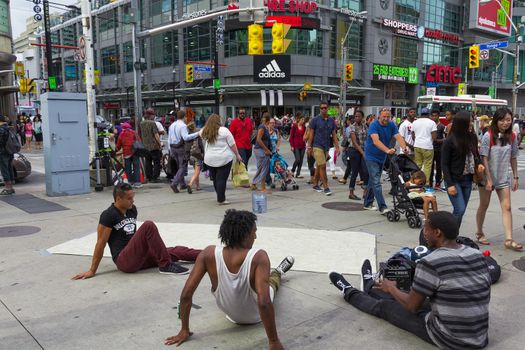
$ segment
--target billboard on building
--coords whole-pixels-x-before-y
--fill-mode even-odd
[[[271,84],[278,83],[286,83],[291,81],[291,59],[290,55],[253,55],[253,78],[254,82]]]
[[[470,5],[469,29],[476,29],[493,33],[508,37],[511,33],[511,23],[508,17],[512,18],[512,0],[471,0]]]

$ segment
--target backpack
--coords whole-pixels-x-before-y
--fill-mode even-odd
[[[21,145],[17,135],[11,128],[8,128],[7,133],[7,137],[5,142],[4,149],[7,154],[12,154],[20,152],[21,148]]]
[[[494,144],[493,135],[491,130],[488,131],[490,140],[489,148],[493,148],[492,147]],[[510,145],[512,146],[513,143],[515,138],[516,138],[516,133],[514,132],[512,132],[511,135]]]

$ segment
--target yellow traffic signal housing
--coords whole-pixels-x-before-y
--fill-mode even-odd
[[[26,94],[28,92],[27,79],[25,78],[21,78],[19,81],[19,90],[21,94]]]
[[[274,23],[272,26],[272,54],[282,54],[286,52],[288,47],[292,40],[285,38],[291,26],[287,24],[279,23]]]
[[[469,68],[479,68],[479,59],[480,53],[479,46],[477,45],[471,45],[469,49]]]
[[[263,26],[259,24],[252,24],[248,26],[248,55],[263,55]]]
[[[189,83],[193,82],[194,80],[194,76],[193,65],[189,64],[186,64],[186,77],[185,81]]]
[[[345,67],[345,71],[344,80],[350,81],[353,80],[353,64],[346,64]]]

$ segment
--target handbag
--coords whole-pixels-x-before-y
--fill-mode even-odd
[[[147,154],[149,153],[146,149],[142,141],[138,139],[137,138],[135,133],[133,133],[133,136],[134,140],[132,144],[133,154],[139,156],[139,157],[143,157]]]
[[[250,184],[249,176],[246,168],[244,163],[242,162],[238,162],[238,161],[233,164],[232,171],[232,180],[234,187],[248,187]]]

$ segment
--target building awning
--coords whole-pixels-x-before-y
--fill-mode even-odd
[[[244,95],[248,93],[259,94],[261,90],[282,90],[283,94],[292,93],[297,93],[303,89],[304,84],[239,84],[235,85],[222,85],[220,89],[222,95]],[[168,98],[192,97],[206,95],[214,95],[214,89],[212,85],[205,87],[193,87],[172,89],[145,91],[142,92],[143,99],[150,99],[155,98],[159,99]],[[127,96],[131,101],[133,98],[133,92],[128,93],[122,92],[117,92],[113,89],[109,90],[101,91],[96,95],[97,101],[112,101],[118,99],[126,99]],[[340,96],[340,86],[336,85],[320,85],[312,84],[312,90],[308,93],[319,94],[328,94]],[[376,88],[355,85],[347,86],[347,94],[358,96],[380,90]]]

